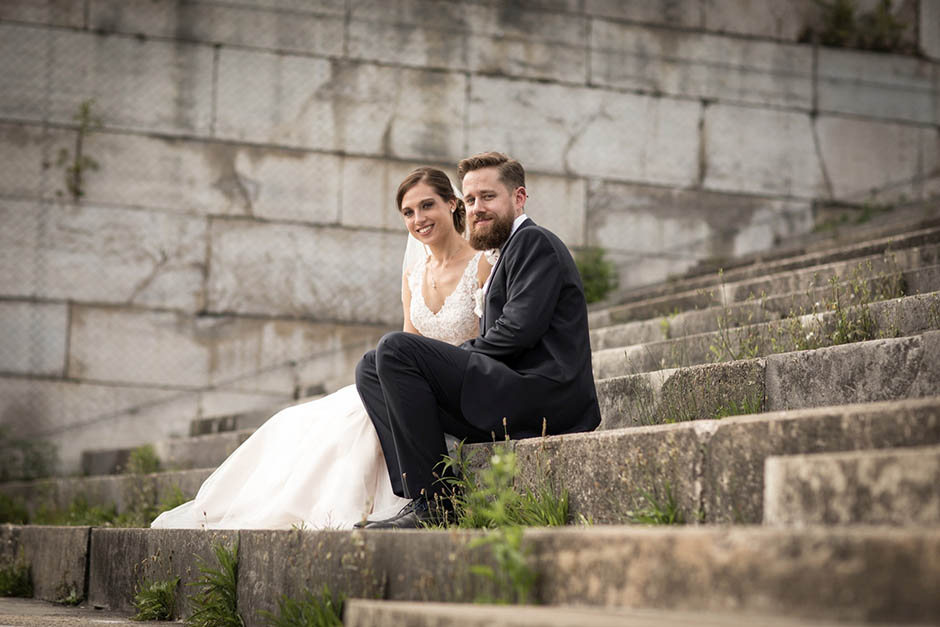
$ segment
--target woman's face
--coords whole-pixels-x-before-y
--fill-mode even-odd
[[[457,205],[454,201],[446,202],[426,182],[419,182],[403,195],[401,205],[401,214],[408,231],[419,241],[425,244],[432,244],[450,236],[455,232],[451,210]]]

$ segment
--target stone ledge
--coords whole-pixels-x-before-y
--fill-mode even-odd
[[[933,620],[940,610],[936,589],[940,586],[940,529],[901,530],[878,528],[792,530],[755,527],[729,528],[642,529],[618,527],[526,530],[522,547],[539,578],[531,599],[536,603],[709,612],[743,612],[820,620],[916,622]],[[248,626],[259,624],[258,610],[275,607],[277,594],[297,595],[301,588],[320,590],[325,583],[335,592],[394,600],[466,602],[493,588],[469,572],[472,564],[493,564],[489,547],[471,544],[483,534],[477,531],[239,531],[224,533],[178,530],[93,530],[89,556],[90,602],[115,607],[124,603],[139,573],[133,567],[148,561],[190,582],[196,576],[189,565],[193,554],[208,556],[212,542],[239,543],[239,607]],[[33,541],[42,542],[41,534],[56,530],[39,529]]]
[[[869,450],[852,452],[768,457],[765,461],[764,480],[764,524],[802,526],[820,524],[867,524],[913,526],[940,526],[940,446],[883,451]]]
[[[382,601],[351,598],[344,607],[344,627],[448,627],[455,624],[464,627],[692,627],[751,627],[756,624],[768,627],[860,627],[866,623],[807,620],[784,617],[727,612],[701,612],[641,609],[601,608],[578,606],[495,606],[429,602]]]
[[[660,298],[665,300],[671,296],[685,293],[692,294],[698,290],[707,290],[721,284],[742,281],[819,265],[854,259],[909,248],[933,244],[940,241],[940,229],[937,225],[901,233],[877,234],[876,238],[824,250],[808,252],[789,250],[781,252],[778,258],[772,250],[749,259],[746,264],[726,267],[719,279],[717,272],[708,270],[705,274],[694,274],[681,278],[634,290],[622,296],[622,303],[591,311],[588,324],[593,328],[637,319],[638,315],[632,312],[635,303]],[[657,313],[661,315],[672,310],[668,308]]]

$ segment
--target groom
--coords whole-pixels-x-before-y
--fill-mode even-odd
[[[430,504],[439,488],[432,472],[445,453],[444,432],[476,443],[504,436],[504,426],[511,439],[541,435],[544,420],[548,435],[592,430],[601,422],[591,366],[586,304],[579,274],[566,246],[556,235],[536,224],[524,213],[527,196],[523,165],[501,153],[487,152],[460,161],[458,168],[469,225],[471,245],[478,250],[499,249],[499,258],[484,286],[484,304],[479,336],[458,347],[414,334],[399,332],[384,335],[376,349],[365,354],[356,371],[356,386],[378,434],[384,452],[394,493],[413,500],[396,518],[366,524],[367,528],[412,528],[435,520],[439,514]]]

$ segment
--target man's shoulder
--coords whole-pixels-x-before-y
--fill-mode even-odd
[[[557,252],[564,251],[565,255],[569,254],[568,248],[562,240],[553,232],[549,229],[534,222],[530,218],[522,223],[513,238],[517,243],[527,247],[540,245],[544,247],[549,246]]]

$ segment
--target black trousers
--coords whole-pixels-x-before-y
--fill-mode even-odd
[[[472,425],[461,416],[460,401],[464,375],[470,356],[468,351],[444,342],[405,332],[395,332],[383,336],[375,350],[366,353],[356,368],[356,383],[358,392],[377,431],[387,464],[393,490],[399,496],[413,499],[423,495],[430,499],[442,490],[433,476],[446,450],[444,432],[469,441],[489,441],[490,434]]]

